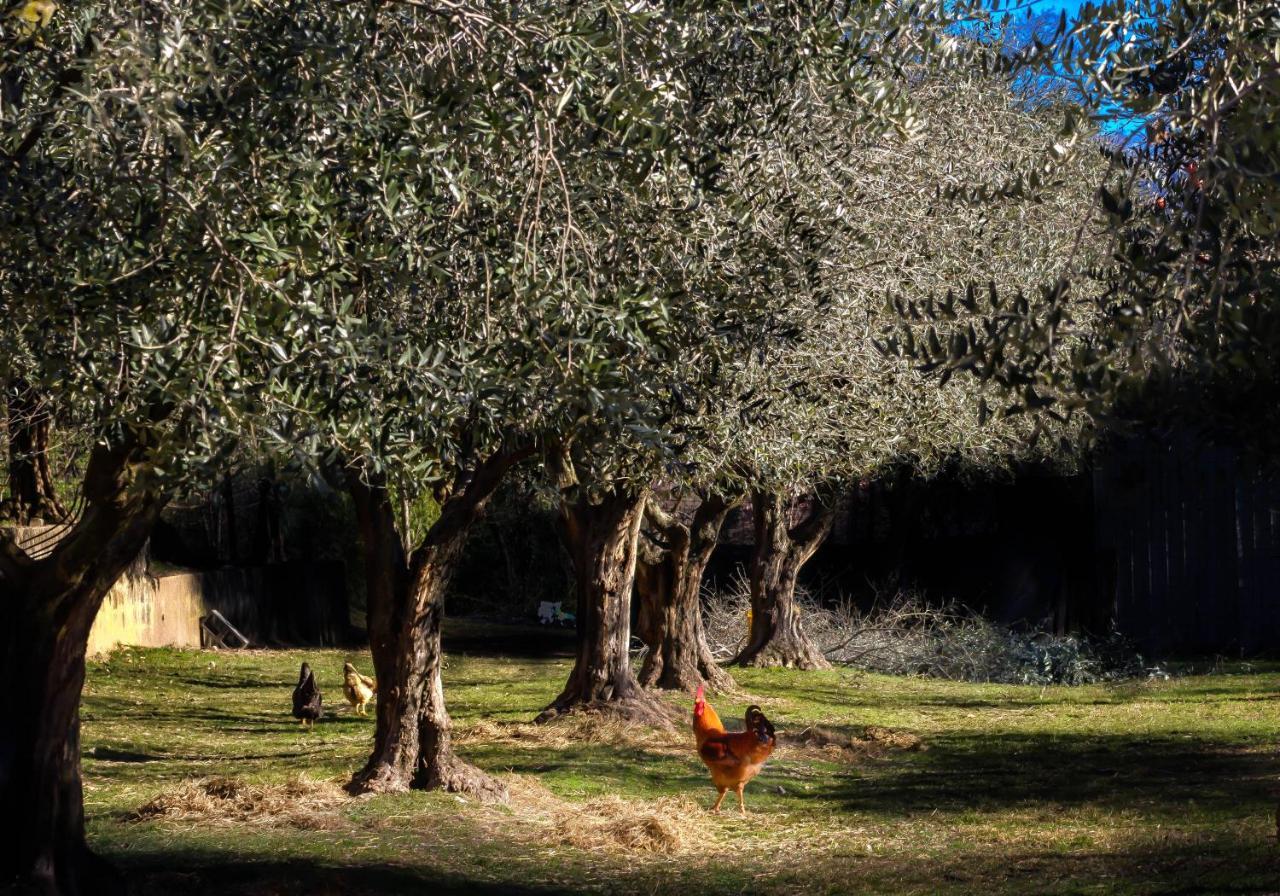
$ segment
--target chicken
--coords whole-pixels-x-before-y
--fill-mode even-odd
[[[366,705],[373,697],[376,692],[376,680],[359,673],[350,662],[344,664],[344,694],[347,700],[355,709],[358,714],[365,714]]]
[[[322,715],[322,695],[315,680],[313,672],[307,663],[303,662],[301,666],[299,681],[293,692],[293,716],[300,720],[300,724],[309,728],[313,726],[314,721]]]
[[[746,710],[744,732],[727,732],[714,709],[705,701],[703,687],[699,686],[695,696],[693,726],[699,756],[710,770],[713,783],[720,793],[711,811],[718,812],[728,789],[736,790],[741,813],[746,814],[743,794],[746,783],[758,774],[776,745],[775,729],[764,715],[759,706],[753,705]]]

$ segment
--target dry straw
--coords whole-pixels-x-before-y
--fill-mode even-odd
[[[504,779],[511,793],[510,812],[522,822],[521,827],[534,839],[592,851],[680,855],[703,848],[716,841],[717,827],[705,808],[687,796],[665,797],[654,800],[632,800],[609,795],[582,802],[569,801],[554,794],[534,777],[510,775]]]
[[[339,825],[339,809],[351,799],[336,782],[314,780],[302,773],[282,783],[250,783],[227,777],[187,780],[161,793],[131,813],[129,821],[163,820],[218,825],[290,826],[305,829],[331,829]]]

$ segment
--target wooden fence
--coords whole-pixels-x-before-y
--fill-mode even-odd
[[[1119,628],[1152,653],[1201,653],[1246,654],[1280,650],[1280,481],[1227,449],[1176,444],[1130,446],[1113,454],[1094,474],[1095,534],[1100,598],[1114,600],[1110,610]]]

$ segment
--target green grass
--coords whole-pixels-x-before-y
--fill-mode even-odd
[[[680,820],[706,842],[681,855],[576,848],[549,834],[517,800],[510,808],[484,806],[436,792],[366,798],[344,804],[336,823],[316,831],[285,824],[228,826],[181,820],[132,821],[129,812],[190,777],[229,776],[260,783],[284,782],[302,771],[316,779],[343,779],[359,766],[372,742],[373,718],[354,716],[341,700],[340,671],[348,651],[298,650],[240,653],[127,649],[90,666],[82,715],[87,816],[92,845],[131,872],[139,893],[368,894],[423,892],[425,884],[457,892],[920,893],[1259,893],[1280,891],[1280,850],[1275,839],[1277,757],[1276,666],[1239,667],[1221,674],[1080,688],[977,685],[831,671],[741,670],[735,677],[784,733],[817,724],[855,737],[872,724],[918,734],[928,749],[849,760],[810,750],[781,750],[747,791],[749,819],[690,811]],[[690,796],[708,806],[715,793],[693,751],[639,737],[632,743],[570,743],[505,737],[464,741],[459,751],[488,771],[534,777],[559,799],[587,811],[601,794],[618,794],[643,808],[664,797]],[[569,669],[568,641],[546,633],[487,629],[453,625],[445,678],[451,711],[459,730],[483,720],[503,726],[527,721],[555,695]],[[303,659],[315,666],[330,714],[311,732],[301,731],[289,716],[289,693]],[[749,698],[743,695],[713,701],[724,716],[737,718]]]

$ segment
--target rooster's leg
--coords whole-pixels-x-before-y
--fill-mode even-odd
[[[745,816],[747,813],[745,809],[744,794],[745,782],[741,782],[737,784],[736,791],[740,807],[740,813]]]
[[[721,804],[727,792],[727,788],[719,788],[719,796],[711,811],[717,814],[720,810]]]

